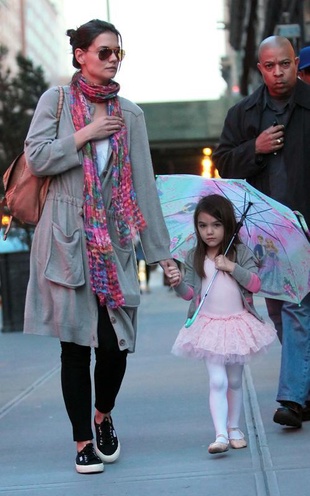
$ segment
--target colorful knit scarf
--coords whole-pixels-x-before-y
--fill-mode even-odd
[[[98,173],[96,148],[94,142],[87,142],[83,148],[84,186],[84,225],[89,263],[91,288],[98,297],[101,306],[107,305],[111,308],[117,308],[125,303],[118,279],[114,253],[107,225],[106,213],[103,200],[101,183]],[[127,132],[125,124],[120,131],[109,137],[112,153],[112,196],[110,213],[112,214],[121,245],[125,245],[140,231],[146,227],[146,223],[138,206],[132,181],[131,166],[128,153]],[[71,112],[74,125],[77,131],[91,122],[91,118],[87,100],[94,103],[107,102],[108,115],[117,116],[123,116],[117,94],[120,88],[119,84],[111,80],[107,86],[88,83],[79,71],[73,76],[70,88],[71,98]]]

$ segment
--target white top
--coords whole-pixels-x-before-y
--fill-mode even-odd
[[[102,140],[96,141],[95,146],[96,144],[97,159],[98,163],[97,164],[98,171],[99,177],[105,169],[107,165],[108,154],[109,150],[109,139],[107,138]]]

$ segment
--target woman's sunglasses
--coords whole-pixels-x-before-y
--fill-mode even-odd
[[[117,57],[119,61],[122,61],[124,59],[125,55],[125,50],[124,50],[121,48],[112,49],[110,48],[102,48],[98,51],[94,51],[88,50],[88,51],[93,53],[97,53],[98,57],[101,61],[106,60],[113,54]]]

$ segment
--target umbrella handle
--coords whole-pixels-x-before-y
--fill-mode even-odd
[[[185,328],[189,328],[192,325],[196,318],[201,308],[210,289],[219,270],[217,269],[216,269],[205,292],[200,302],[200,303],[192,317],[187,319],[186,323],[184,324]],[[245,209],[239,222],[238,222],[234,233],[224,253],[224,257],[227,254],[236,237],[242,226],[247,214],[249,210],[253,204],[252,202],[248,202],[247,208]]]
[[[190,327],[195,320],[206,298],[209,291],[216,276],[219,271],[218,268],[214,273],[207,288],[203,297],[201,300],[199,305],[191,318],[188,318],[184,326],[186,328]]]
[[[298,211],[294,210],[296,211],[293,211],[302,229],[302,230],[306,237],[309,243],[310,241],[310,231],[307,225],[303,215]]]

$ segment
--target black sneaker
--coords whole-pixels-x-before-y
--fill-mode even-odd
[[[120,454],[120,445],[113,425],[112,418],[105,417],[102,423],[98,425],[95,421],[96,437],[97,443],[96,452],[102,461],[109,463],[111,463],[117,460]]]
[[[92,443],[88,443],[81,451],[77,453],[76,460],[76,469],[78,473],[84,474],[95,473],[99,473],[104,471],[104,466],[101,460],[97,455],[94,448]]]

